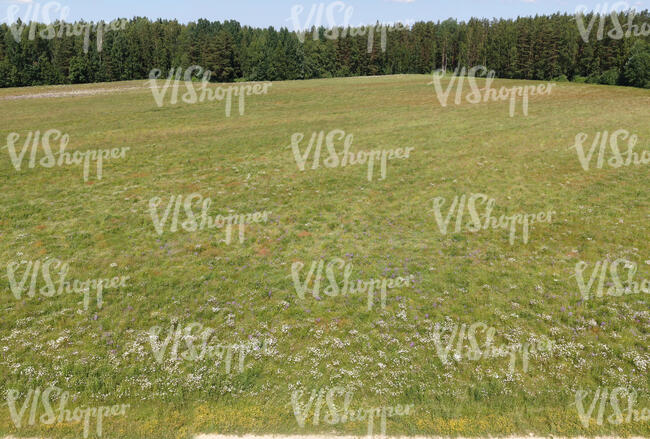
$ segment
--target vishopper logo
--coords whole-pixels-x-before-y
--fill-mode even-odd
[[[596,21],[600,21],[596,34],[597,41],[603,40],[605,27],[608,15],[611,19],[613,28],[606,35],[613,40],[619,40],[633,36],[637,37],[650,35],[650,23],[646,22],[642,23],[641,26],[633,23],[637,13],[626,1],[621,1],[613,4],[610,9],[607,3],[601,4],[597,4],[592,13],[588,24],[585,23],[585,15],[589,13],[589,7],[585,5],[580,5],[576,7],[575,14],[575,19],[581,36],[585,43],[589,42]],[[619,12],[622,13],[626,10],[627,18],[627,23],[622,24],[619,19]]]
[[[124,416],[129,404],[94,407],[77,407],[72,410],[66,408],[70,396],[69,392],[54,386],[50,386],[41,392],[41,388],[30,389],[18,412],[16,404],[22,393],[12,388],[7,391],[7,404],[11,418],[18,430],[24,425],[34,426],[37,422],[46,425],[50,425],[83,421],[84,430],[83,437],[88,438],[90,432],[91,418],[96,418],[96,433],[98,437],[102,436],[103,419],[107,417]],[[31,399],[31,409],[26,424],[22,424],[29,404]],[[45,412],[40,417],[36,417],[40,401]],[[58,410],[55,410],[53,397],[59,397]]]
[[[467,77],[471,90],[464,98],[470,104],[477,104],[490,101],[496,102],[503,101],[510,101],[510,117],[514,117],[516,112],[517,98],[522,98],[522,110],[524,116],[528,116],[529,96],[549,95],[556,84],[550,83],[533,86],[514,86],[510,88],[502,87],[498,90],[491,88],[496,72],[483,66],[476,66],[469,69],[465,67],[455,69],[454,74],[449,78],[449,82],[445,90],[442,85],[442,81],[447,75],[444,70],[439,70],[433,73],[433,80],[427,85],[433,85],[440,104],[444,107],[448,105],[450,93],[457,83],[454,103],[459,106],[462,102],[464,82]],[[480,89],[476,81],[477,73],[485,77],[485,87]]]
[[[238,352],[238,370],[241,374],[245,368],[245,360],[247,355],[253,352],[259,352],[265,355],[270,355],[269,340],[265,339],[262,345],[256,341],[226,345],[220,343],[216,344],[211,339],[217,332],[214,328],[205,327],[200,323],[191,323],[184,327],[180,325],[172,323],[164,340],[160,340],[163,328],[156,326],[149,330],[148,335],[155,360],[160,364],[165,363],[165,355],[172,339],[173,341],[168,359],[173,362],[181,361],[190,362],[197,362],[205,360],[214,360],[217,366],[224,362],[226,373],[230,374],[234,355]],[[185,345],[185,350],[179,354],[181,340]],[[199,350],[194,344],[197,340],[201,341]]]
[[[292,22],[294,32],[296,32],[301,43],[305,42],[306,33],[312,32],[313,40],[318,40],[322,36],[330,41],[348,37],[367,36],[367,52],[372,54],[375,42],[375,32],[379,32],[381,40],[381,51],[386,53],[388,32],[406,30],[415,20],[406,20],[401,22],[370,25],[360,24],[356,26],[351,26],[351,20],[354,13],[354,7],[341,1],[335,1],[328,4],[324,3],[312,4],[304,22],[301,22],[301,17],[306,7],[301,4],[294,5],[291,10],[291,17],[286,20]],[[328,23],[323,22],[324,15]],[[330,29],[321,29],[326,26]]]
[[[353,140],[353,134],[347,134],[342,130],[332,130],[326,136],[324,131],[314,132],[303,154],[300,150],[300,144],[304,138],[304,133],[296,133],[292,135],[290,148],[291,148],[298,167],[300,171],[305,171],[308,159],[313,149],[312,164],[311,169],[316,171],[321,165],[321,155],[324,140],[327,149],[328,157],[323,160],[323,165],[330,169],[339,167],[343,168],[350,166],[367,164],[367,178],[369,182],[373,180],[375,165],[379,165],[380,169],[381,180],[385,180],[387,175],[387,161],[397,159],[404,160],[410,158],[410,154],[416,149],[412,147],[383,150],[361,151],[355,153],[350,151]],[[343,141],[343,151],[339,153],[335,147],[336,140]]]
[[[11,290],[14,296],[18,300],[22,299],[22,294],[26,292],[28,298],[34,298],[37,292],[44,297],[50,298],[64,294],[83,294],[83,306],[85,311],[89,310],[91,289],[96,291],[97,308],[101,309],[103,305],[103,294],[105,290],[115,290],[127,287],[126,282],[131,278],[127,276],[115,277],[111,279],[90,279],[83,281],[77,279],[66,281],[66,277],[71,266],[57,259],[48,259],[42,262],[40,260],[34,261],[10,262],[7,266],[7,274]],[[43,286],[37,290],[39,276],[42,276]],[[17,271],[24,265],[24,272],[20,276]],[[26,287],[29,279],[29,288]]]
[[[5,21],[10,24],[10,28],[14,34],[16,42],[20,42],[20,37],[25,27],[24,23],[20,28],[17,24],[18,20],[29,23],[44,23],[49,24],[57,21],[64,22],[68,19],[70,12],[70,7],[61,5],[59,2],[51,1],[45,4],[37,3],[33,3],[30,1],[22,1],[25,7],[24,11],[20,5],[14,4],[9,5],[7,9],[7,14]],[[30,34],[32,41],[36,36],[35,27]]]
[[[442,325],[436,322],[433,338],[437,354],[443,364],[449,364],[451,351],[455,342],[455,348],[451,358],[460,362],[464,358],[469,361],[480,361],[481,359],[510,357],[509,372],[514,374],[518,356],[521,355],[523,372],[528,373],[530,354],[541,352],[551,352],[553,344],[549,338],[543,338],[539,341],[509,344],[504,344],[497,347],[493,345],[496,329],[481,322],[475,323],[468,327],[466,323],[461,325],[455,323],[450,326],[448,322]],[[485,340],[483,350],[480,349],[480,344],[477,339],[477,332],[479,328],[485,335]],[[446,330],[450,330],[450,334],[445,337]],[[442,343],[446,337],[446,346]],[[465,343],[466,339],[470,346]]]
[[[24,35],[27,26],[25,22],[29,23],[28,40],[33,41],[37,39],[50,40],[58,38],[84,35],[84,43],[83,47],[84,53],[88,53],[90,45],[90,32],[96,32],[97,51],[101,52],[103,48],[103,39],[106,32],[124,30],[127,23],[127,19],[114,20],[109,23],[101,22],[95,24],[91,23],[77,22],[73,24],[66,22],[70,12],[70,8],[54,1],[44,4],[22,1],[25,5],[25,10],[21,12],[21,6],[13,4],[8,7],[6,20],[16,43],[20,43]],[[45,26],[38,24],[45,22]],[[59,14],[57,19],[56,14]]]
[[[650,280],[635,281],[634,278],[638,270],[638,264],[624,259],[618,259],[612,262],[605,260],[596,262],[587,281],[585,275],[588,265],[585,261],[581,261],[576,264],[575,271],[575,275],[580,291],[584,300],[588,300],[593,297],[602,298],[605,294],[612,297],[620,297],[624,295],[637,295],[643,293],[650,294]],[[627,281],[623,282],[620,277],[619,271],[622,267],[623,270],[627,270]],[[598,281],[594,296],[591,291],[597,279]],[[607,282],[610,286],[605,289],[607,279],[611,279],[611,282]]]
[[[456,218],[454,232],[459,234],[463,228],[463,219],[466,207],[469,214],[469,223],[464,226],[469,233],[476,233],[481,230],[496,229],[509,230],[509,243],[514,246],[518,225],[522,227],[522,239],[524,244],[528,244],[530,225],[543,222],[551,223],[555,211],[543,212],[536,214],[517,214],[510,216],[503,215],[499,217],[491,216],[497,201],[484,194],[472,194],[468,195],[456,196],[453,201],[446,216],[443,217],[441,210],[447,200],[443,197],[437,197],[433,199],[433,210],[436,221],[441,234],[446,235],[451,221],[455,212]],[[477,207],[477,203],[486,204],[484,215],[479,214]]]
[[[321,412],[324,423],[331,425],[343,424],[349,422],[362,422],[367,421],[367,437],[372,437],[375,430],[375,418],[379,418],[380,425],[379,429],[381,437],[386,437],[386,419],[395,416],[407,416],[413,413],[414,404],[378,407],[366,409],[362,408],[355,410],[350,408],[353,397],[353,391],[340,386],[331,388],[317,389],[312,390],[307,401],[302,402],[304,391],[295,390],[291,396],[291,404],[296,420],[301,429],[305,427],[306,421],[313,409],[312,425],[319,426],[321,419]],[[327,412],[325,415],[323,407],[327,403]],[[337,407],[337,402],[341,404]]]
[[[597,169],[603,169],[605,163],[608,140],[611,151],[611,155],[607,161],[608,166],[615,169],[625,166],[629,166],[633,165],[637,166],[650,164],[650,150],[645,150],[640,153],[633,151],[638,142],[638,136],[623,129],[614,132],[610,135],[608,131],[595,133],[594,139],[588,152],[585,152],[584,144],[587,142],[589,136],[585,133],[580,133],[576,135],[575,144],[568,149],[576,149],[580,163],[585,171],[589,171],[596,149],[598,149],[598,156],[595,164]],[[619,147],[619,143],[620,139],[627,140],[627,150],[623,154]]]
[[[387,290],[391,289],[412,287],[415,281],[414,276],[400,277],[394,279],[380,278],[382,279],[359,280],[355,282],[351,279],[353,267],[352,263],[347,263],[341,258],[334,258],[325,265],[325,260],[313,261],[304,281],[300,281],[300,274],[305,266],[304,262],[297,261],[292,264],[291,273],[295,289],[300,299],[304,301],[306,293],[311,286],[311,291],[314,298],[320,301],[321,286],[324,270],[329,286],[324,288],[323,293],[330,297],[367,294],[367,311],[372,310],[376,291],[380,296],[381,308],[385,310],[387,299]],[[335,275],[338,270],[342,270],[343,278],[343,283],[341,287]]]
[[[159,197],[155,197],[149,200],[149,211],[156,231],[159,235],[163,234],[171,216],[170,232],[175,233],[179,231],[179,224],[182,206],[186,220],[180,223],[180,228],[188,232],[193,232],[200,230],[221,229],[226,228],[224,242],[228,245],[232,243],[233,226],[239,226],[239,242],[244,243],[246,224],[265,223],[269,220],[270,211],[241,214],[218,215],[214,218],[208,213],[213,201],[209,198],[205,198],[200,194],[195,193],[187,196],[179,195],[172,195],[161,217],[158,210],[164,201]],[[201,211],[198,216],[194,210],[195,205],[200,206]]]
[[[578,390],[575,395],[575,403],[579,418],[582,424],[585,428],[589,428],[592,420],[595,420],[598,426],[602,426],[605,420],[609,423],[615,425],[619,425],[623,423],[640,422],[646,422],[650,421],[650,408],[637,408],[637,391],[633,389],[629,389],[621,387],[614,388],[611,392],[606,388],[597,388],[590,403],[584,399],[592,392],[585,390]],[[621,406],[627,406],[627,410],[621,410]],[[584,406],[586,401],[589,404],[588,409]],[[609,416],[605,417],[608,412],[612,413]],[[597,405],[598,411],[594,413]]]
[[[13,166],[19,173],[22,169],[26,153],[31,148],[28,166],[32,170],[38,165],[47,168],[76,165],[83,165],[83,174],[84,182],[89,182],[91,161],[96,165],[97,180],[101,180],[103,176],[103,165],[106,160],[124,159],[131,147],[81,151],[65,152],[70,140],[69,135],[55,129],[51,129],[42,134],[38,131],[28,133],[19,152],[15,148],[21,136],[17,133],[8,134],[7,143],[2,149],[7,149]],[[51,140],[59,141],[59,153],[52,152]],[[38,149],[42,146],[44,157],[37,161]]]
[[[248,83],[225,87],[218,86],[213,88],[209,86],[212,72],[196,65],[184,70],[180,67],[170,69],[168,76],[162,86],[158,84],[158,79],[162,77],[161,69],[155,69],[150,72],[148,84],[158,107],[164,106],[169,92],[169,104],[174,105],[178,103],[181,84],[185,87],[186,92],[179,98],[183,103],[192,104],[215,101],[220,102],[225,100],[225,111],[226,117],[231,117],[233,97],[238,97],[239,113],[242,117],[245,113],[246,96],[268,94],[268,90],[273,84],[269,82],[261,83]],[[199,95],[198,95],[194,80],[200,79]]]

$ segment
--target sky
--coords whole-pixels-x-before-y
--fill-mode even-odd
[[[141,16],[153,19],[159,18],[176,19],[184,23],[202,18],[214,21],[219,20],[235,19],[244,25],[259,27],[286,27],[292,30],[298,30],[308,25],[321,24],[327,27],[331,24],[339,26],[397,22],[410,23],[418,21],[436,21],[451,18],[466,20],[471,17],[492,18],[509,18],[558,12],[575,13],[577,7],[593,10],[618,5],[617,9],[631,7],[638,10],[649,9],[650,0],[632,0],[628,2],[584,0],[346,0],[342,1],[326,0],[313,1],[295,0],[56,0],[0,0],[0,22],[14,22],[16,17],[29,20],[38,8],[37,21],[48,22],[47,17],[54,21],[62,16],[68,21],[83,20],[94,21]],[[321,3],[323,12],[320,22],[316,19]],[[311,10],[315,12],[308,22]],[[49,9],[50,13],[44,13],[44,9]]]

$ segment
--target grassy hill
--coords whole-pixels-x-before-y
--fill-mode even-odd
[[[30,131],[55,129],[69,135],[69,152],[130,147],[123,157],[104,161],[101,181],[92,165],[86,182],[81,165],[28,168],[29,148],[19,172],[12,163],[8,148],[0,149],[0,395],[17,389],[19,410],[29,390],[54,385],[71,393],[68,408],[130,404],[124,415],[103,419],[103,438],[185,438],[197,433],[367,433],[367,421],[328,424],[311,409],[302,429],[297,421],[291,397],[296,390],[303,406],[314,389],[349,388],[352,409],[413,404],[411,414],[387,418],[387,434],[450,435],[498,435],[530,433],[561,435],[650,435],[648,421],[597,424],[595,413],[585,429],[576,406],[576,391],[590,391],[584,403],[587,411],[597,389],[627,387],[638,391],[637,409],[650,406],[649,294],[583,298],[576,277],[576,264],[586,262],[585,280],[599,261],[625,259],[639,265],[634,280],[650,279],[650,176],[648,164],[596,168],[597,152],[587,172],[572,147],[579,132],[588,135],[587,150],[598,132],[624,130],[638,136],[637,152],[650,149],[650,90],[560,83],[548,95],[530,97],[528,117],[519,108],[510,118],[508,102],[459,103],[441,106],[428,75],[275,82],[266,95],[248,95],[243,116],[236,101],[228,118],[223,101],[158,106],[144,82],[0,90],[0,148],[17,132],[19,149]],[[388,160],[384,181],[377,165],[369,182],[367,165],[312,169],[311,156],[302,172],[290,147],[294,133],[304,133],[299,152],[304,153],[313,132],[353,134],[352,152],[413,148],[409,158]],[[224,229],[156,232],[149,205],[154,197],[162,199],[156,215],[162,216],[172,196],[211,198],[211,216],[269,211],[268,221],[245,226],[242,243],[236,226],[228,245]],[[314,260],[328,263],[337,257],[352,265],[351,279],[409,278],[411,283],[387,290],[385,307],[377,293],[369,310],[367,295],[297,294],[291,271],[297,261],[305,264],[298,277],[303,283]],[[453,216],[446,234],[441,233],[432,200],[444,196],[443,218],[455,197],[483,194],[495,200],[493,216],[554,212],[550,220],[531,225],[527,244],[518,225],[511,245],[509,229],[456,230]],[[86,306],[82,294],[14,296],[8,265],[19,281],[29,263],[50,258],[69,263],[68,280],[126,277],[125,286],[105,289],[100,310],[94,292]],[[195,323],[214,330],[209,344],[220,347],[245,344],[251,349],[240,372],[236,347],[228,372],[227,353],[195,361],[172,358],[171,347],[158,362],[150,340],[151,327],[161,327],[160,339],[166,338],[172,324],[182,328]],[[550,339],[550,349],[530,353],[526,372],[520,355],[511,369],[510,356],[469,359],[467,341],[459,347],[450,336],[480,323],[492,328],[496,347]],[[83,421],[15,426],[6,398],[0,405],[0,433],[20,436],[81,437]],[[542,84],[535,82],[495,80],[496,87]],[[476,337],[482,350],[488,331],[477,330]],[[195,345],[201,344],[201,330],[194,329]],[[46,94],[38,98],[14,99],[25,94]],[[336,267],[335,277],[342,284],[343,270]],[[439,353],[450,342],[447,361]],[[343,140],[336,138],[336,151],[343,150]],[[321,291],[329,286],[324,269]],[[59,95],[74,89],[89,93]],[[437,347],[437,324],[443,335]]]

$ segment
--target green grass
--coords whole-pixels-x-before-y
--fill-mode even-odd
[[[636,280],[650,278],[649,165],[583,170],[571,145],[579,132],[589,133],[588,147],[596,132],[625,129],[640,136],[637,151],[650,149],[649,90],[561,82],[549,96],[531,97],[529,116],[508,117],[508,102],[440,106],[427,75],[274,83],[268,95],[248,97],[245,115],[226,118],[222,103],[157,107],[149,89],[90,96],[0,101],[0,147],[10,133],[54,129],[70,134],[70,150],[130,147],[125,159],[105,162],[103,180],[84,183],[80,166],[14,170],[6,148],[0,151],[0,394],[55,384],[76,396],[70,407],[131,404],[126,416],[105,419],[103,438],[185,438],[200,432],[239,433],[365,432],[365,422],[298,427],[290,402],[292,390],[342,385],[354,388],[353,408],[414,403],[415,414],[388,420],[388,434],[449,435],[497,435],[533,433],[548,435],[650,435],[649,422],[582,426],[573,400],[576,390],[603,387],[633,386],[639,393],[638,408],[650,407],[649,295],[609,297],[582,302],[573,271],[578,261],[594,262],[625,257],[639,264]],[[231,373],[210,361],[157,364],[145,333],[153,326],[169,327],[171,321],[214,328],[220,343],[273,339],[272,355],[256,355],[243,373]],[[532,356],[529,370],[507,375],[507,358],[441,364],[432,337],[434,325],[447,320],[470,325],[481,321],[495,328],[498,345],[543,336],[555,341],[553,353]],[[299,300],[290,277],[292,262],[351,258],[355,278],[415,275],[416,287],[390,290],[387,308],[366,310],[364,298],[321,297]],[[128,289],[105,294],[103,309],[83,310],[78,296],[16,300],[8,287],[7,263],[48,258],[70,262],[70,279],[130,276]],[[214,200],[210,213],[273,211],[270,222],[247,227],[245,243],[224,245],[222,232],[212,230],[156,234],[148,209],[150,198],[199,193]],[[529,243],[509,244],[505,230],[440,234],[431,208],[431,199],[482,192],[496,199],[495,215],[556,210],[553,223],[532,226]],[[353,151],[415,147],[411,159],[388,162],[388,179],[366,181],[366,166],[299,171],[289,147],[292,133],[304,132],[303,149],[312,132],[338,129],[354,135]],[[15,428],[5,400],[0,405],[0,433],[20,436],[81,437],[81,423]],[[0,90],[0,96],[67,90],[70,86]],[[142,86],[142,82],[77,86],[81,89]],[[526,82],[497,80],[496,85],[515,86]]]

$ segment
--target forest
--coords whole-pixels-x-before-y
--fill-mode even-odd
[[[172,20],[152,20],[140,17],[122,20],[119,25],[103,23],[23,23],[19,20],[11,25],[0,24],[0,87],[101,82],[147,79],[154,68],[163,72],[196,65],[212,71],[211,80],[221,82],[294,80],[320,78],[400,74],[427,74],[439,69],[450,71],[461,67],[484,66],[501,78],[566,81],[650,87],[650,13],[646,10],[606,15],[591,14],[577,16],[564,14],[506,19],[471,19],[466,22],[453,19],[437,22],[416,22],[384,33],[386,40],[382,48],[380,31],[376,33],[373,46],[368,43],[369,30],[312,28],[310,32],[303,34],[286,29],[244,27],[237,21],[214,22],[203,19],[185,24]]]

